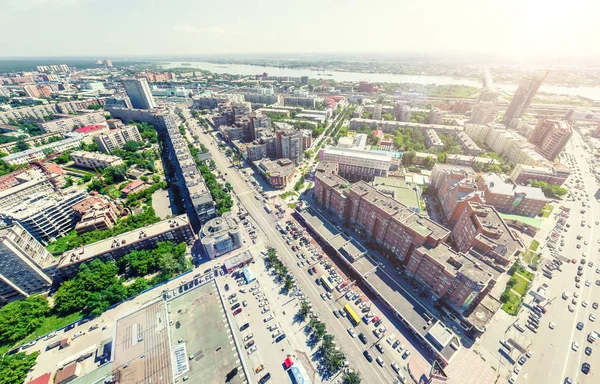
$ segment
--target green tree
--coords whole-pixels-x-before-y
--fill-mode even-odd
[[[63,153],[62,153],[56,157],[55,156],[54,162],[58,164],[64,164],[70,161],[69,152],[65,152]]]
[[[324,323],[320,322],[319,322],[315,325],[314,330],[314,334],[317,340],[322,340],[326,333],[326,327]]]
[[[285,280],[284,286],[285,290],[289,291],[290,290],[293,288],[293,282],[290,277]]]
[[[310,312],[310,308],[308,302],[304,301],[303,301],[300,306],[299,313],[302,317],[304,319],[307,317]]]
[[[106,167],[103,172],[104,178],[107,184],[114,184],[122,182],[126,180],[128,167],[124,164],[120,165]]]
[[[23,339],[43,323],[44,318],[49,314],[50,310],[47,299],[40,295],[33,295],[24,299],[12,302],[0,308],[0,343],[13,343]]]
[[[30,148],[30,145],[28,144],[23,140],[18,140],[15,144],[16,153],[17,152],[24,151]]]
[[[8,384],[23,383],[32,367],[36,364],[36,360],[40,353],[37,351],[30,354],[23,353],[23,352],[12,355],[4,355],[0,361],[0,384]]]
[[[136,152],[140,147],[140,143],[136,141],[132,140],[128,140],[123,146],[122,150],[129,152]]]
[[[346,373],[344,377],[344,384],[360,384],[362,380],[360,375],[359,372],[356,372],[352,371],[347,373]]]
[[[502,174],[502,169],[499,165],[493,164],[488,166],[488,171],[490,172],[499,173],[497,174]]]

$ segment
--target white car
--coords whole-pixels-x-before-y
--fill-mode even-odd
[[[589,280],[586,280],[585,283],[586,287],[590,287],[591,283]]]
[[[518,375],[520,372],[520,368],[521,370],[520,366],[517,365],[514,369],[513,372]]]
[[[356,337],[356,333],[353,328],[348,328],[347,331],[350,335],[350,336],[354,338]]]
[[[592,314],[589,315],[589,320],[593,322],[595,321],[596,317]]]
[[[571,348],[575,351],[577,352],[579,348],[579,344],[576,342],[572,342],[572,344]]]
[[[321,293],[320,295],[323,300],[327,300],[327,297],[325,293]]]
[[[272,335],[272,338],[275,338],[282,334],[282,331],[279,329],[277,329],[276,332],[275,331]]]
[[[265,322],[267,322],[273,319],[274,318],[273,314],[270,314],[262,320]]]
[[[257,345],[254,345],[248,349],[248,355],[250,355],[255,352],[258,348]]]
[[[391,363],[391,366],[397,374],[398,373],[400,372],[400,367],[396,362],[392,362],[394,363]]]
[[[555,327],[555,323],[554,322],[550,322],[549,324],[549,328],[552,329],[556,328]]]
[[[393,344],[396,338],[395,334],[392,334],[386,338],[386,340],[390,345]]]
[[[586,300],[585,299],[582,303],[582,305],[584,308],[588,306],[588,301]]]
[[[270,311],[270,307],[266,306],[268,307],[264,307],[261,311],[261,314],[264,314]]]

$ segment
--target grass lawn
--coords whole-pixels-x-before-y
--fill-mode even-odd
[[[545,205],[540,214],[540,216],[541,216],[545,218],[549,217],[552,212],[553,208],[553,206],[551,205]]]
[[[422,211],[426,211],[426,204],[423,198],[421,198],[419,199],[420,203],[420,208]]]
[[[536,240],[532,240],[532,241],[529,248],[530,250],[535,251],[537,250],[539,246],[539,242]]]
[[[502,305],[502,309],[507,313],[511,315],[517,315],[522,299],[518,296],[511,292],[508,293],[509,298],[508,298],[507,302]]]
[[[49,317],[45,319],[44,323],[37,329],[18,344],[26,343],[27,342],[51,332],[57,329],[61,328],[82,318],[81,313],[74,313],[64,317],[59,317],[55,315]]]
[[[528,281],[520,277],[520,276],[515,275],[510,279],[514,279],[517,283],[512,287],[513,290],[517,292],[522,296],[526,293],[528,282]]]

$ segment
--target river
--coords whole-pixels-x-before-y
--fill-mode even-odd
[[[442,85],[464,85],[478,87],[482,87],[482,82],[475,81],[470,79],[456,78],[445,76],[417,75],[411,75],[380,73],[342,72],[326,70],[318,72],[307,68],[288,68],[272,67],[237,64],[220,64],[205,62],[187,62],[191,66],[184,66],[182,62],[170,62],[160,65],[164,69],[182,67],[197,68],[220,74],[256,75],[265,72],[272,76],[286,76],[293,77],[308,76],[312,78],[330,79],[342,82],[346,81],[353,82],[363,81],[374,82],[433,84]],[[600,87],[574,87],[541,85],[540,92],[581,96],[595,100],[600,100]],[[512,93],[517,89],[517,84],[510,84],[494,83],[496,87]]]

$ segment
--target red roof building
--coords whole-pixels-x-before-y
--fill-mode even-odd
[[[138,179],[133,181],[123,188],[121,191],[124,195],[127,195],[131,193],[136,193],[141,191],[147,188],[148,187],[143,181]]]
[[[377,129],[373,131],[373,135],[374,137],[378,137],[380,140],[383,139],[384,135],[382,130],[378,129]]]
[[[49,372],[48,372],[28,382],[27,384],[52,384],[52,374]]]
[[[107,127],[103,125],[95,124],[97,125],[90,125],[79,128],[73,131],[79,133],[83,134],[90,133],[96,131],[103,130],[101,129],[108,130],[108,127]]]

